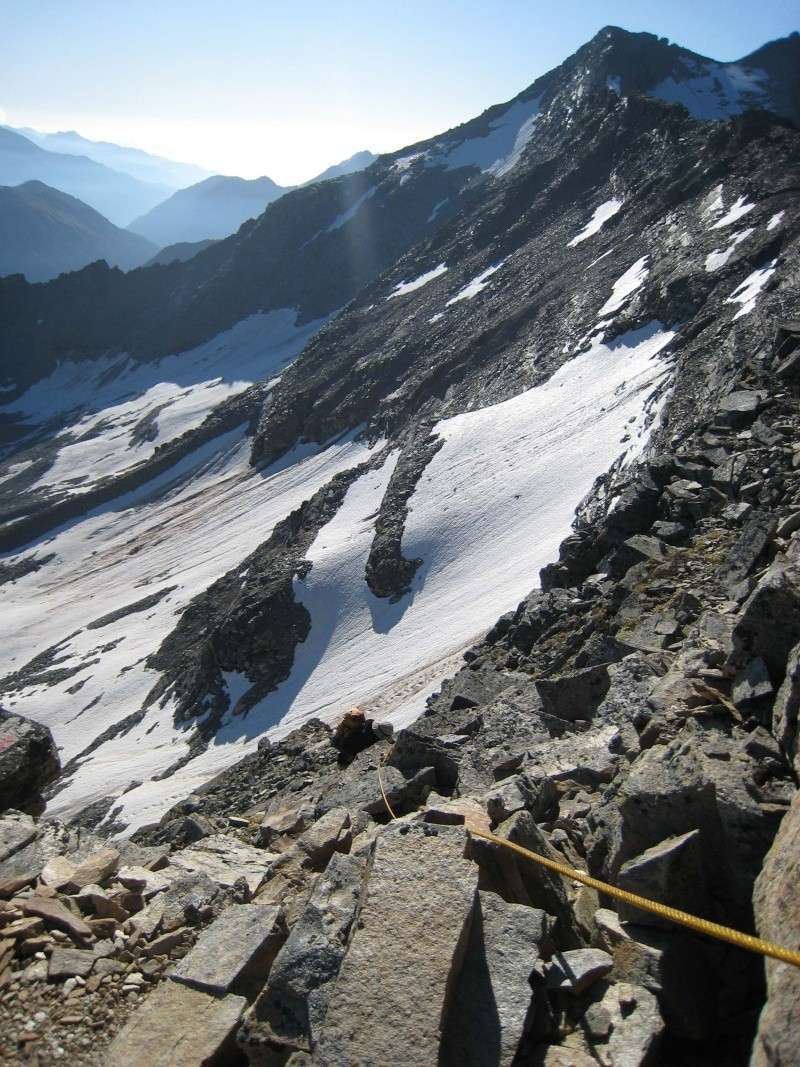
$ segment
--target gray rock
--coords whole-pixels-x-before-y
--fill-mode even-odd
[[[52,949],[48,964],[48,978],[52,980],[59,980],[77,976],[85,978],[89,975],[97,959],[93,952],[72,948],[56,946]]]
[[[580,943],[563,879],[548,869],[509,850],[476,838],[472,847],[484,873],[482,885],[493,889],[509,902],[522,904],[543,910],[558,920],[555,936],[556,941],[562,948],[574,948]],[[513,842],[535,853],[541,854],[563,863],[565,859],[552,848],[544,834],[528,811],[520,811],[498,826],[495,835]]]
[[[548,919],[543,911],[519,905],[507,903],[495,894],[480,891],[465,959],[444,1029],[439,1063],[451,1067],[510,1067],[532,1011],[531,973],[539,957],[539,947],[548,935]]]
[[[682,910],[703,914],[708,908],[699,829],[666,839],[623,864],[618,874],[618,884],[620,888]],[[648,926],[666,926],[672,930],[674,925],[654,914],[619,901],[618,913],[621,920]]]
[[[194,989],[171,982],[162,982],[145,1000],[112,1041],[104,1060],[104,1067],[180,1067],[220,1067],[236,1060],[234,1033],[247,1002],[244,998],[230,995],[220,999]]]
[[[798,760],[798,712],[800,708],[800,644],[793,646],[788,657],[786,673],[775,700],[772,713],[772,724],[773,734],[794,766],[796,772],[800,771],[800,760]]]
[[[338,977],[313,1060],[321,1067],[353,1067],[357,1064],[379,1064],[383,1067],[406,1067],[410,1064],[436,1064],[439,1058],[441,1021],[463,960],[475,906],[478,868],[464,857],[465,835],[461,829],[418,825],[392,828],[379,837],[358,925]]]
[[[760,655],[765,662],[774,685],[780,685],[784,677],[790,652],[800,639],[800,591],[784,568],[776,564],[766,572],[744,604],[732,635],[735,657],[740,665]]]
[[[259,988],[286,936],[280,909],[274,906],[251,903],[231,906],[207,928],[203,931],[194,946],[169,974],[173,980],[218,996],[232,992],[244,995],[252,991],[252,986]]]
[[[522,810],[529,810],[536,821],[542,821],[557,805],[557,791],[552,779],[547,777],[534,778],[524,774],[518,774],[502,781],[486,794],[486,810],[493,823],[503,822],[516,812]]]
[[[393,749],[387,761],[387,767],[395,767],[408,777],[423,769],[433,767],[436,774],[436,783],[440,788],[453,789],[458,781],[459,761],[457,753],[438,742],[435,738],[425,736],[412,729],[403,729],[396,735]]]
[[[304,864],[316,870],[322,870],[336,851],[347,852],[352,841],[351,820],[349,811],[345,808],[333,808],[313,824],[297,841],[297,847],[304,857]]]
[[[35,823],[32,817],[24,813],[13,811],[0,817],[0,863],[4,862],[35,839],[38,831]]]
[[[307,1050],[313,1048],[323,1024],[334,983],[345,954],[351,929],[362,899],[367,857],[334,854],[325,871],[317,880],[306,907],[274,961],[267,984],[246,1016],[238,1036],[239,1043],[245,1050],[251,1065],[269,1064],[276,1048]]]
[[[644,988],[626,983],[618,983],[609,987],[599,1004],[609,1016],[609,1036],[606,1043],[593,1045],[593,1050],[603,1067],[642,1067],[654,1053],[664,1029],[664,1025],[655,996]]]
[[[717,420],[726,425],[734,427],[740,427],[748,425],[754,420],[763,402],[763,393],[747,390],[739,390],[731,393],[722,399],[717,409]]]
[[[754,511],[748,518],[738,539],[729,551],[724,570],[724,579],[725,587],[730,590],[737,586],[751,571],[769,543],[774,537],[777,526],[777,519],[773,514],[761,511]]]
[[[155,900],[163,900],[156,926],[160,923],[165,931],[174,930],[187,924],[195,924],[211,915],[211,909],[220,894],[220,886],[206,872],[186,872],[174,879],[166,892]],[[135,918],[145,914],[147,908]]]
[[[37,800],[43,788],[57,777],[61,769],[59,756],[49,728],[0,708],[0,813],[13,806],[18,807]]]
[[[556,954],[548,964],[545,971],[545,980],[548,988],[569,993],[576,996],[580,994],[611,971],[613,964],[613,958],[607,952],[594,948],[567,951]]]
[[[260,825],[260,838],[267,845],[277,837],[286,834],[298,833],[304,829],[313,817],[313,807],[309,804],[286,808],[284,807],[266,814]]]
[[[181,872],[206,874],[221,887],[232,887],[238,879],[244,878],[251,893],[255,893],[263,882],[277,857],[270,853],[245,844],[232,835],[218,834],[206,838],[202,841],[171,855],[169,868],[163,870],[164,877],[171,878],[175,869]]]
[[[546,679],[542,678],[536,680],[534,684],[546,713],[568,721],[579,719],[590,719],[605,696],[610,686],[608,671],[604,665],[585,668],[576,672]]]
[[[732,686],[732,698],[737,707],[752,703],[771,696],[774,691],[764,659],[759,656],[749,661],[743,669],[737,673]]]
[[[800,942],[800,901],[797,890],[800,879],[800,791],[783,820],[756,882],[753,901],[758,933],[764,938],[795,949]],[[752,1067],[796,1067],[800,1062],[800,1046],[797,1039],[797,1012],[800,1001],[800,970],[790,964],[766,959],[767,1000],[761,1015],[751,1061]]]

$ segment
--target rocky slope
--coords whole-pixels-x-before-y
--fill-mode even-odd
[[[142,265],[152,254],[155,246],[143,238],[116,227],[100,214],[75,198],[35,180],[15,187],[0,187],[0,275],[21,274],[30,282],[42,282],[99,260],[124,269]]]
[[[470,823],[660,900],[797,947],[800,934],[791,892],[796,811],[796,681],[800,618],[800,464],[795,451],[800,402],[797,312],[798,132],[786,117],[757,110],[715,123],[659,98],[665,79],[702,89],[709,63],[652,38],[608,30],[514,101],[432,141],[379,160],[366,173],[286,195],[250,226],[184,264],[136,272],[129,290],[112,281],[108,322],[88,318],[81,350],[64,283],[16,290],[20,307],[7,335],[32,355],[25,378],[9,361],[2,587],[9,622],[3,701],[52,728],[65,769],[48,793],[50,823],[9,814],[2,1007],[13,1015],[2,1055],[61,1047],[85,1062],[202,1062],[301,1063],[710,1064],[796,1062],[786,1015],[797,988],[789,965],[768,965],[768,1004],[760,959],[664,926],[468,835]],[[751,56],[703,91],[740,111],[767,82],[777,110],[793,92],[779,68],[798,44],[789,38]],[[208,272],[207,301],[235,284],[266,232],[285,240],[234,309],[175,295]],[[144,315],[136,305],[154,270],[169,281]],[[369,264],[322,277],[345,248],[358,260],[370,248]],[[33,315],[57,317],[47,341],[32,343]],[[302,248],[295,208],[318,205]],[[258,308],[248,319],[202,343],[204,332]],[[307,264],[319,273],[279,276],[279,267]],[[73,357],[53,373],[54,353]]]

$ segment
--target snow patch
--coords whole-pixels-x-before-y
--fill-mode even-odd
[[[707,255],[705,262],[705,268],[706,272],[713,272],[725,266],[733,253],[736,247],[750,236],[754,231],[753,227],[742,231],[734,236],[726,249],[722,250],[717,250]]]
[[[781,223],[786,211],[782,210],[771,216],[767,224],[767,230],[770,231],[777,227]]]
[[[473,166],[500,177],[509,172],[519,160],[536,127],[540,113],[539,109],[541,97],[526,101],[518,100],[511,104],[503,114],[489,123],[489,132],[484,136],[466,139],[445,153],[442,161],[449,170],[467,166]]]
[[[569,247],[574,247],[598,232],[609,219],[619,212],[623,205],[623,200],[613,198],[596,208],[590,220],[581,232],[567,243]]]
[[[769,279],[775,272],[777,264],[777,259],[773,259],[768,265],[753,272],[742,282],[726,300],[726,303],[733,303],[741,305],[739,310],[734,316],[734,320],[749,314],[755,307],[757,298]]]
[[[635,262],[613,285],[612,294],[600,310],[598,314],[600,318],[611,315],[620,309],[630,297],[644,282],[649,273],[649,269],[646,264],[649,257],[645,255]]]
[[[723,120],[741,112],[749,107],[758,106],[774,111],[769,93],[769,78],[766,72],[757,68],[746,68],[736,64],[722,64],[709,61],[695,64],[694,73],[677,81],[672,75],[649,90],[649,94],[670,103],[676,103],[684,105],[694,117],[707,120]]]
[[[385,299],[389,300],[417,290],[436,278],[447,272],[448,268],[445,263],[441,263],[436,267],[429,271],[408,282],[402,282],[396,285],[394,289]]]
[[[488,286],[488,278],[503,267],[505,260],[491,266],[471,281],[453,297],[446,302],[446,308],[460,301],[472,299],[480,293]]]
[[[751,211],[756,205],[746,202],[746,197],[739,197],[726,214],[713,224],[712,229],[717,229],[726,227],[736,222]]]

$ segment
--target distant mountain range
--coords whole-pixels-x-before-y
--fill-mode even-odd
[[[104,259],[112,266],[128,269],[144,264],[152,255],[156,247],[141,236],[115,226],[95,210],[76,198],[37,181],[30,181],[14,187],[0,187],[0,275],[23,273],[29,282],[46,281],[64,272],[77,270],[96,260]]]
[[[162,186],[175,190],[197,182],[211,176],[212,172],[196,165],[179,162],[154,155],[139,149],[103,141],[90,140],[73,131],[45,133],[29,128],[16,128],[13,132],[19,133],[47,151],[70,155],[84,156],[107,167],[124,172],[139,181]]]
[[[30,181],[37,181],[78,198],[117,225],[125,225],[169,196],[173,189],[165,185],[142,181],[122,171],[113,169],[88,157],[46,150],[24,136],[5,127],[0,127],[0,186],[15,186]]]
[[[147,238],[160,247],[177,243],[194,242],[225,237],[235,232],[246,219],[260,215],[268,204],[279,198],[287,190],[265,176],[253,180],[217,175],[178,191],[131,223],[129,229]]]
[[[246,220],[260,215],[267,206],[294,187],[282,187],[266,176],[250,180],[235,177],[216,175],[176,192],[170,197],[130,224],[129,228],[161,246],[192,243],[227,237],[236,232]],[[303,184],[307,186],[321,181],[335,179],[364,169],[373,163],[377,157],[369,151],[362,151],[333,166]]]

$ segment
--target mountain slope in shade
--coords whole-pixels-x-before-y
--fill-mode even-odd
[[[144,238],[115,226],[100,214],[76,198],[37,181],[31,181],[15,187],[0,187],[0,275],[23,274],[30,283],[44,281],[65,272],[77,270],[94,261],[102,259],[113,266],[128,269],[141,265],[152,253],[154,246]]]
[[[368,150],[362,150],[343,161],[329,167],[313,178],[303,184],[307,185],[339,177],[365,169],[373,163],[378,157]]]
[[[165,265],[178,261],[183,262],[192,258],[215,243],[213,239],[194,242],[180,242],[161,248],[157,254],[146,262],[145,267],[158,264]]]
[[[76,156],[46,151],[23,136],[6,128],[0,127],[0,185],[13,186],[29,181],[38,181],[76,197],[102,214],[116,225],[125,225],[138,214],[149,209],[169,195],[169,189],[165,186],[142,182],[125,173],[111,169],[84,156]]]
[[[73,131],[47,133],[28,128],[8,128],[51,152],[86,157],[113,169],[124,172],[140,181],[162,186],[173,191],[200,181],[210,176],[211,172],[199,166],[175,161],[151,154],[142,150],[109,142],[90,140]]]
[[[144,215],[134,220],[129,227],[132,232],[140,234],[159,246],[224,238],[237,231],[246,220],[261,215],[267,205],[279,198],[286,190],[266,176],[251,180],[227,176],[217,175],[178,191]]]

